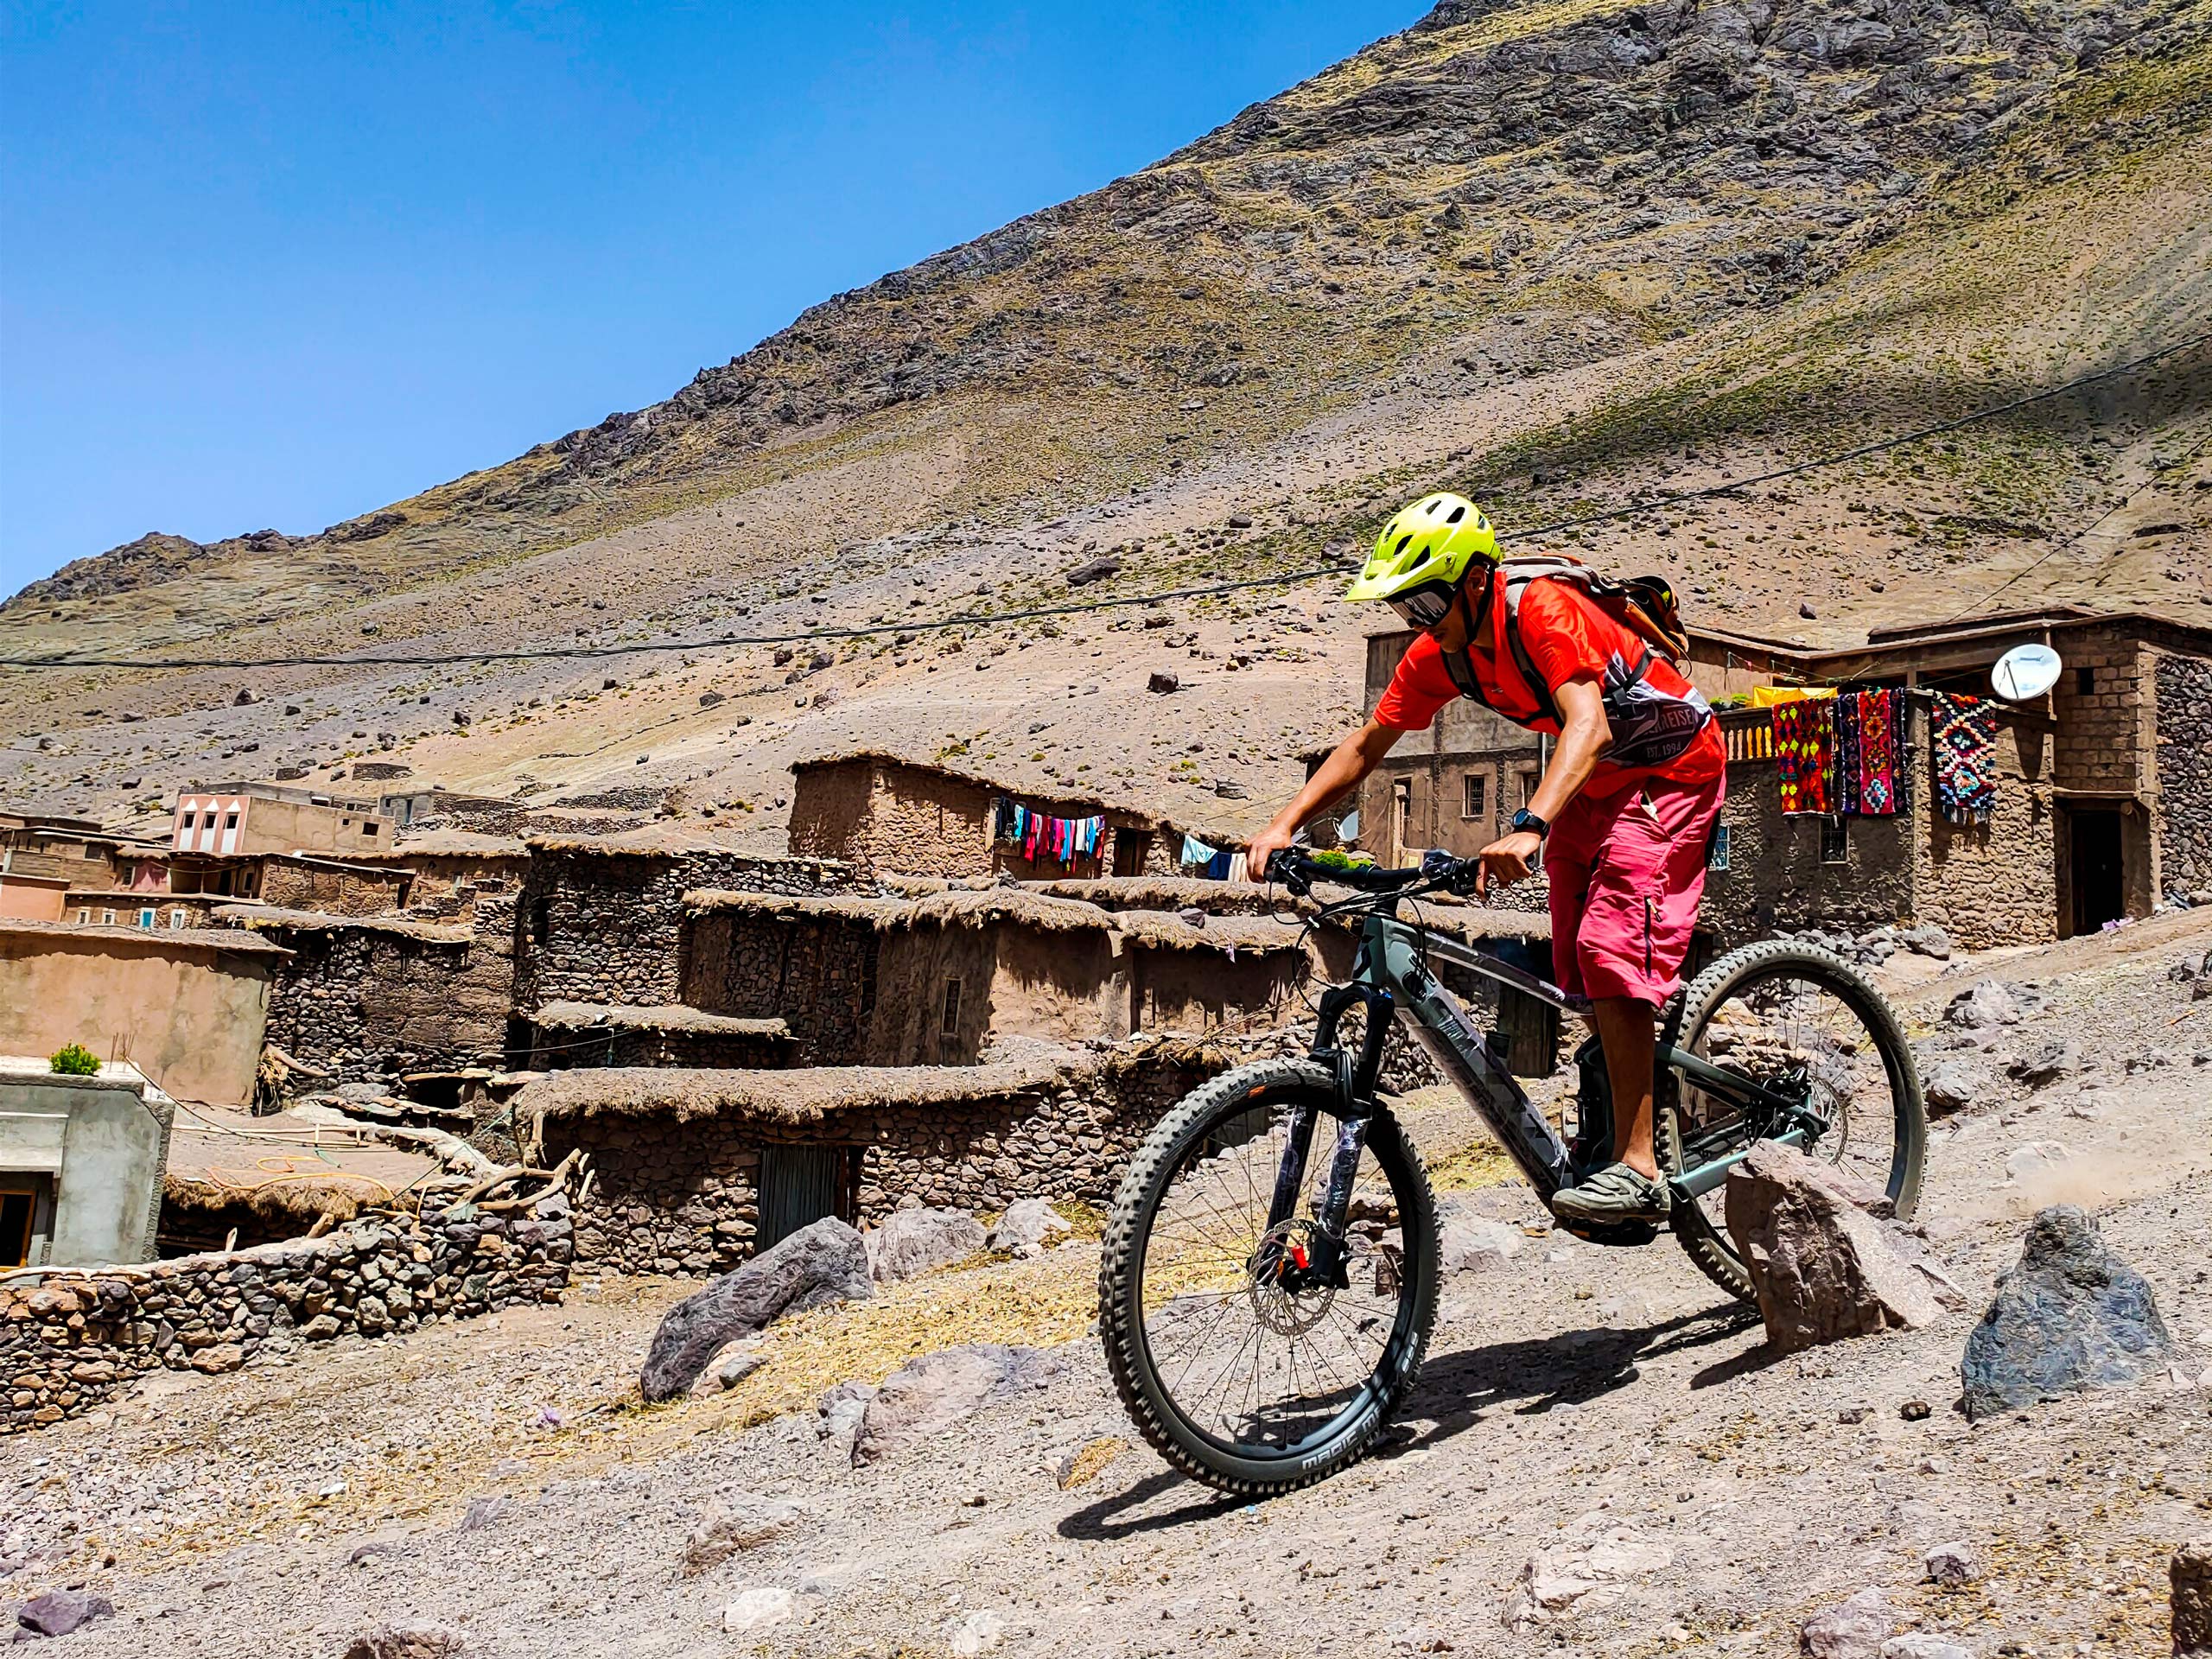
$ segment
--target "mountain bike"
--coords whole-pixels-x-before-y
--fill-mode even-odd
[[[1360,930],[1350,979],[1321,993],[1310,1053],[1233,1069],[1183,1098],[1136,1150],[1102,1240],[1099,1330],[1118,1394],[1141,1433],[1175,1466],[1198,1480],[1242,1497],[1273,1496],[1322,1480],[1365,1453],[1414,1388],[1434,1325],[1440,1271],[1439,1207],[1419,1151],[1376,1084],[1393,1022],[1407,1026],[1542,1200],[1611,1160],[1611,1105],[1602,1055],[1593,1037],[1578,1051],[1577,1135],[1563,1140],[1508,1068],[1503,1036],[1484,1034],[1437,974],[1440,963],[1573,1014],[1590,1004],[1485,950],[1400,916],[1409,901],[1471,888],[1473,862],[1433,853],[1417,868],[1345,868],[1293,849],[1277,855],[1268,873],[1302,898],[1319,881],[1353,888],[1355,897],[1320,906],[1308,925],[1340,918]],[[1722,1219],[1727,1173],[1762,1139],[1838,1163],[1884,1192],[1900,1219],[1911,1216],[1920,1189],[1928,1123],[1912,1053],[1896,1015],[1873,986],[1839,957],[1788,940],[1767,940],[1717,958],[1663,1009],[1655,1079],[1656,1150],[1671,1197],[1669,1228],[1698,1268],[1733,1298],[1752,1300],[1752,1284]],[[1560,1226],[1599,1245],[1643,1246],[1659,1236],[1649,1222],[1568,1225]]]

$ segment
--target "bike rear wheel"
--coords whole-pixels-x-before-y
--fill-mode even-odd
[[[1807,1154],[1837,1165],[1887,1195],[1897,1217],[1910,1218],[1919,1197],[1927,1135],[1925,1103],[1910,1044],[1887,1001],[1860,974],[1838,957],[1784,939],[1747,945],[1713,962],[1688,989],[1662,1033],[1662,1041],[1782,1092],[1800,1095],[1827,1125]],[[1663,1173],[1673,1177],[1747,1144],[1759,1130],[1735,1109],[1676,1073],[1663,1071],[1659,1082],[1656,1147]],[[1716,1285],[1743,1301],[1755,1300],[1751,1281],[1725,1224],[1725,1185],[1692,1202],[1677,1202],[1671,1217],[1673,1230],[1692,1260]]]
[[[1332,1069],[1309,1059],[1243,1066],[1193,1092],[1166,1116],[1135,1155],[1103,1235],[1100,1274],[1100,1332],[1116,1390],[1141,1433],[1170,1463],[1195,1479],[1242,1497],[1273,1496],[1319,1481],[1364,1453],[1414,1383],[1433,1325],[1440,1261],[1433,1198],[1417,1151],[1395,1117],[1380,1111],[1370,1120],[1348,1215],[1344,1282],[1286,1292],[1264,1267],[1271,1251],[1300,1247],[1315,1237],[1314,1219],[1344,1113]],[[1314,1113],[1312,1149],[1294,1214],[1271,1230],[1268,1215],[1294,1109]]]

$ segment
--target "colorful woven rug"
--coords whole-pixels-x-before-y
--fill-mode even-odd
[[[1893,816],[1897,810],[1895,776],[1897,719],[1903,694],[1886,688],[1864,692],[1859,698],[1857,759],[1859,804],[1856,810],[1866,816]]]
[[[1834,742],[1834,788],[1830,798],[1830,812],[1841,817],[1860,812],[1861,791],[1859,692],[1840,692],[1834,700],[1832,721]]]
[[[1956,824],[1986,823],[1996,801],[1994,770],[1996,732],[1995,709],[1980,698],[1936,692],[1933,696],[1932,719],[1936,788],[1940,810],[1947,819]]]
[[[1829,802],[1834,792],[1834,699],[1807,699],[1777,705],[1773,711],[1773,736],[1783,813],[1826,814],[1832,810]]]

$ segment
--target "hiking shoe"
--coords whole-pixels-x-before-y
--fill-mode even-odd
[[[1614,1163],[1595,1173],[1575,1185],[1558,1191],[1550,1203],[1554,1214],[1569,1219],[1599,1223],[1660,1220],[1667,1216],[1671,1204],[1669,1191],[1662,1182],[1650,1180],[1624,1163]]]

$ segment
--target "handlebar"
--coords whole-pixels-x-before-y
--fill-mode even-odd
[[[1268,879],[1280,880],[1294,895],[1304,898],[1318,880],[1377,894],[1397,893],[1425,881],[1460,894],[1473,891],[1478,861],[1459,859],[1440,850],[1431,850],[1418,867],[1391,868],[1325,861],[1300,848],[1280,849],[1271,858],[1265,873]]]

